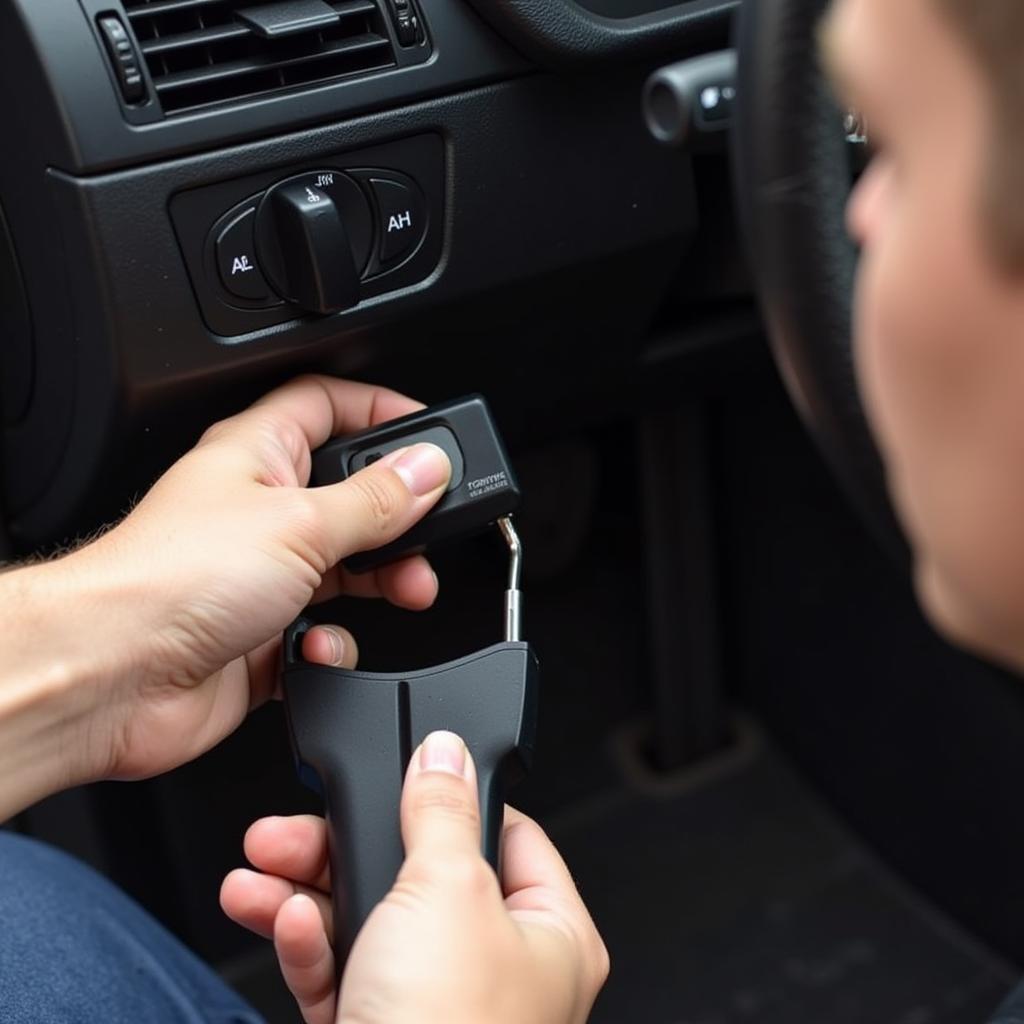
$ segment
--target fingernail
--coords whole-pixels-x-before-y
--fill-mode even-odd
[[[416,496],[423,496],[446,484],[450,477],[451,469],[448,457],[440,447],[427,443],[420,443],[396,453],[393,461],[384,460],[402,479],[412,494]]]
[[[327,636],[331,647],[331,666],[340,666],[344,657],[345,647],[344,639],[337,631],[329,627],[322,627]]]
[[[294,893],[287,901],[293,908],[297,906],[303,906],[307,903],[311,905],[316,909],[315,903],[309,895],[302,893]]]
[[[420,748],[420,771],[440,771],[463,777],[465,773],[466,761],[466,748],[462,739],[453,733],[445,731],[438,731],[428,735]]]

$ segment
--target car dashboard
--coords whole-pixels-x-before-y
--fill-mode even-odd
[[[0,167],[0,283],[3,295],[3,499],[12,551],[30,551],[93,529],[115,517],[208,424],[294,372],[309,369],[374,377],[431,397],[449,397],[466,381],[487,388],[515,431],[556,412],[563,395],[587,396],[587,385],[635,363],[637,342],[663,304],[699,227],[693,165],[686,153],[658,146],[644,128],[639,106],[642,81],[658,60],[724,44],[733,4],[697,0],[661,9],[645,0],[583,8],[573,3],[472,3],[456,0],[17,0],[0,11],[1,89],[15,98],[0,114],[8,154]]]

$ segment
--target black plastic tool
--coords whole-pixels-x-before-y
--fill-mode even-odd
[[[520,495],[505,451],[483,399],[474,397],[431,409],[327,446],[314,457],[315,478],[319,484],[351,474],[387,452],[425,439],[448,450],[454,469],[450,490],[425,519],[402,539],[358,564],[363,569],[400,557],[436,542],[466,535],[497,521],[510,550],[510,570],[504,605],[504,641],[449,663],[409,673],[370,673],[312,665],[301,658],[302,637],[314,623],[302,617],[284,635],[283,688],[290,734],[301,778],[323,795],[329,832],[336,961],[340,973],[359,928],[393,884],[403,859],[399,811],[402,782],[412,752],[432,730],[453,730],[465,739],[477,769],[482,819],[482,853],[498,871],[505,790],[528,771],[534,743],[539,666],[532,649],[520,639],[521,545],[508,513]]]

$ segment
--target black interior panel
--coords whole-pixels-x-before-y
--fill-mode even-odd
[[[625,341],[610,332],[607,305],[640,328],[655,309],[657,281],[668,281],[697,218],[687,157],[664,151],[646,136],[634,103],[642,76],[634,72],[583,81],[536,76],[368,118],[243,147],[87,178],[50,171],[49,198],[59,216],[63,265],[77,268],[65,289],[74,323],[74,341],[54,328],[40,333],[38,398],[23,423],[8,435],[7,490],[16,533],[25,545],[61,537],[79,524],[112,515],[160,466],[153,445],[162,453],[186,446],[197,435],[178,405],[202,388],[206,420],[227,413],[276,376],[324,361],[353,373],[383,350],[405,347],[446,359],[436,333],[452,310],[483,295],[492,319],[477,322],[477,356],[502,363],[499,322],[516,308],[515,289],[535,289],[574,324],[567,339],[592,333],[591,349]],[[245,345],[220,345],[203,323],[168,213],[168,202],[181,190],[253,174],[258,169],[282,175],[332,153],[427,133],[444,139],[446,176],[444,243],[438,270],[424,281],[336,316],[293,321],[246,335]],[[626,261],[645,284],[639,291],[625,284],[579,297],[562,290],[550,275],[613,260]],[[16,223],[33,309],[53,306],[47,273],[50,249],[35,243],[31,211],[19,208]],[[65,401],[43,400],[60,383],[73,389]],[[670,239],[672,255],[667,261],[653,250]]]

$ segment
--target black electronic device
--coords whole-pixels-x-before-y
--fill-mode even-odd
[[[436,444],[446,452],[452,464],[452,475],[447,492],[420,522],[396,541],[374,550],[353,555],[345,561],[346,568],[359,573],[424,550],[433,545],[480,530],[512,513],[519,504],[520,490],[504,446],[484,397],[474,395],[430,408],[328,443],[313,455],[312,484],[326,485],[346,479],[372,462],[396,450],[422,441]]]
[[[447,492],[421,523],[396,542],[367,555],[363,568],[399,558],[436,542],[465,536],[497,522],[510,552],[509,578],[504,597],[504,641],[446,664],[405,673],[372,673],[311,664],[301,657],[303,636],[314,624],[303,616],[285,633],[282,682],[289,732],[301,779],[323,795],[328,826],[336,959],[339,974],[360,927],[394,882],[404,858],[399,815],[402,784],[411,753],[429,733],[440,729],[456,732],[464,739],[476,765],[482,821],[482,852],[496,871],[500,870],[500,844],[505,790],[528,771],[534,743],[539,666],[531,647],[521,640],[521,545],[509,515],[520,496],[506,452],[483,398],[475,396],[428,409],[329,444],[314,454],[314,481],[321,484],[343,479],[391,451],[422,440],[437,444],[449,454],[454,472]]]

